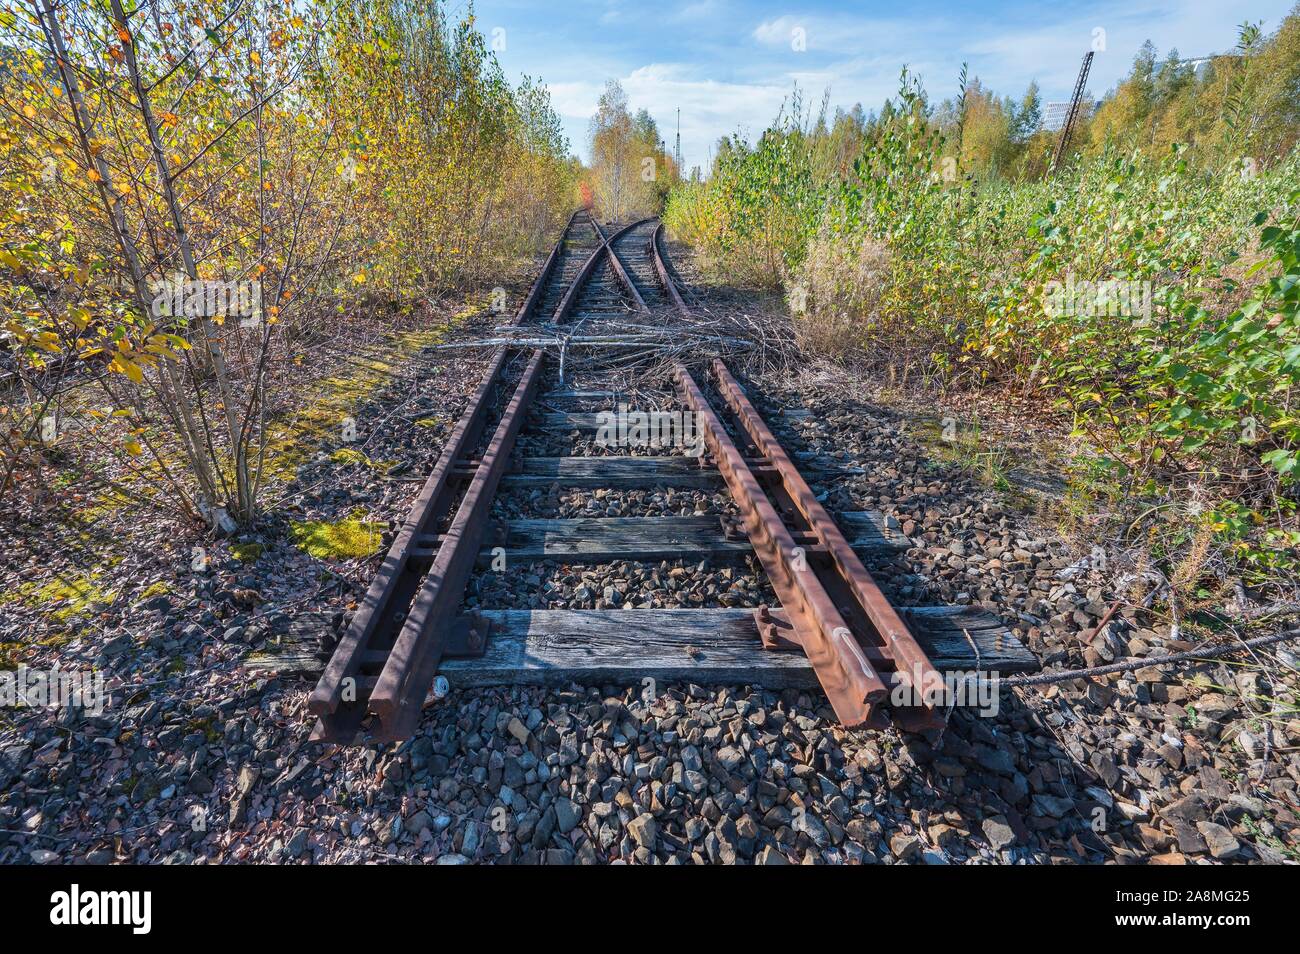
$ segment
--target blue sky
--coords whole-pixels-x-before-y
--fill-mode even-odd
[[[1062,3],[1007,0],[966,5],[928,0],[887,3],[740,3],[733,0],[561,0],[545,4],[518,0],[481,0],[474,5],[479,29],[497,44],[499,60],[512,81],[527,73],[548,85],[574,151],[587,158],[587,123],[607,77],[622,82],[632,107],[649,109],[671,149],[676,108],[680,107],[684,166],[706,165],[717,137],[737,131],[750,138],[768,124],[797,82],[815,104],[829,87],[831,106],[876,108],[895,91],[902,64],[921,75],[933,100],[953,95],[961,62],[990,89],[1019,97],[1031,80],[1038,80],[1045,100],[1067,99],[1083,56],[1099,36],[1105,45],[1095,58],[1088,87],[1099,97],[1127,72],[1140,44],[1150,37],[1162,55],[1173,46],[1185,57],[1231,49],[1241,20],[1264,21],[1265,32],[1274,30],[1296,0],[1142,0]],[[801,29],[805,50],[795,50]]]

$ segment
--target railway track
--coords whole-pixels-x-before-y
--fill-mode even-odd
[[[309,698],[315,739],[340,743],[396,741],[412,735],[435,680],[462,686],[509,683],[632,682],[655,679],[790,686],[819,684],[845,726],[881,725],[887,710],[907,728],[934,728],[945,718],[934,692],[953,671],[1029,672],[1037,663],[994,617],[966,607],[896,610],[865,568],[870,559],[907,543],[878,513],[828,514],[728,366],[719,358],[672,364],[670,385],[641,410],[611,404],[616,395],[589,374],[582,390],[568,386],[548,348],[497,344],[483,376]],[[633,318],[668,324],[689,311],[667,256],[658,219],[604,225],[580,209],[567,225],[510,325],[575,330]],[[751,604],[664,608],[657,598],[590,609],[498,609],[465,600],[484,578],[545,564],[590,566],[611,563],[668,585],[693,565],[749,562],[766,582]],[[602,517],[506,516],[493,504],[503,486],[509,492],[564,488],[595,496],[612,488],[650,488],[669,499],[694,488],[712,488],[728,500],[724,513]],[[900,706],[895,688],[915,689]]]

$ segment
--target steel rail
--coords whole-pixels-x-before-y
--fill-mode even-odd
[[[892,662],[901,683],[915,690],[914,699],[928,701],[920,708],[933,709],[933,695],[943,684],[941,675],[937,672],[903,620],[849,544],[838,526],[820,502],[723,361],[715,358],[712,365],[722,396],[758,451],[766,458],[789,498],[802,514],[833,567],[874,631],[866,634],[881,654]]]
[[[364,717],[366,701],[360,684],[362,660],[367,652],[383,652],[384,630],[393,631],[398,620],[393,618],[395,598],[402,588],[414,590],[412,575],[416,572],[413,556],[417,541],[446,507],[457,463],[478,440],[489,404],[488,398],[505,364],[507,349],[500,346],[493,355],[489,368],[447,440],[440,457],[391,546],[364,599],[308,700],[309,709],[323,720],[315,729],[320,737],[341,735],[355,729]],[[351,718],[340,719],[336,726],[331,718],[346,701]]]
[[[556,242],[544,263],[543,267],[511,324],[519,325],[531,314],[542,295],[564,245],[578,215],[582,213],[584,209],[577,209],[572,213],[561,234],[560,240]],[[595,219],[589,219],[593,224]]]
[[[745,529],[804,651],[840,722],[849,728],[875,723],[876,703],[887,695],[887,686],[865,656],[843,617],[796,545],[794,539],[685,365],[674,361],[674,372],[685,403],[696,413],[704,438],[732,495],[742,513]]]
[[[650,238],[650,248],[656,272],[678,311],[684,316],[690,316],[690,311],[668,268],[666,258],[662,248],[664,226],[661,220]]]
[[[349,742],[369,714],[369,689],[376,679],[362,671],[386,663],[409,608],[419,592],[420,565],[426,561],[421,542],[451,508],[453,487],[463,478],[459,465],[480,438],[493,391],[504,369],[510,348],[504,344],[494,351],[488,369],[447,440],[435,466],[394,539],[359,608],[308,699],[308,710],[319,717],[312,738]],[[530,316],[552,276],[560,253],[583,209],[572,213],[559,240],[555,244],[511,324],[518,325]]]
[[[636,226],[647,220],[632,222],[607,237],[593,216],[591,222],[602,241],[585,262],[555,311],[554,320],[561,321],[568,315],[577,299],[582,287],[590,276],[602,254],[608,254],[617,275],[626,283],[640,310],[648,310],[643,299],[631,284],[630,279],[622,269],[623,267],[612,247],[612,243]]]
[[[616,275],[636,304],[639,311],[646,312],[650,310],[639,290],[635,286],[625,265],[622,260],[614,243],[633,229],[653,220],[652,217],[636,221],[620,230],[614,235],[607,238],[606,242],[609,249],[610,261]],[[598,231],[604,234],[597,222],[593,219]]]
[[[457,622],[461,601],[488,532],[487,516],[543,376],[548,349],[529,345],[531,354],[479,458],[475,455],[512,354],[519,354],[525,342],[506,341],[496,347],[486,374],[458,421],[350,625],[307,703],[318,719],[312,738],[339,742],[400,740],[414,733],[430,686],[443,658],[483,654],[488,638],[487,623],[473,613]],[[716,359],[712,364],[727,416],[738,422],[743,453],[684,364],[674,362],[674,375],[685,405],[694,412],[719,471],[741,511],[747,535],[781,603],[780,609],[760,608],[755,617],[765,646],[803,650],[842,725],[880,725],[879,710],[892,685],[912,685],[926,700],[925,683],[937,674],[927,657],[724,364]],[[560,258],[578,226],[590,226],[598,242],[578,267],[550,318],[558,323],[573,313],[603,254],[639,309],[648,310],[614,244],[651,220],[646,218],[609,231],[580,209],[572,215],[507,330],[535,316],[544,294],[558,287]],[[661,221],[648,239],[656,273],[677,311],[690,314],[666,258]],[[932,709],[906,709],[906,714],[934,720]]]
[[[369,697],[369,708],[379,717],[380,727],[370,735],[380,741],[401,739],[411,735],[451,630],[457,609],[474,566],[486,529],[488,512],[530,404],[540,382],[545,350],[534,351],[445,535],[408,616]]]

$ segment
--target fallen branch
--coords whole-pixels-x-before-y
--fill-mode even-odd
[[[523,348],[556,347],[564,346],[569,348],[592,347],[685,348],[681,335],[671,339],[663,336],[641,335],[594,337],[533,337],[529,338],[511,337],[501,337],[449,343],[432,346],[430,350],[454,350],[470,348],[487,348],[505,345]],[[705,337],[691,340],[698,343],[706,341],[746,349],[753,347],[753,343],[744,339]]]
[[[1122,663],[1115,663],[1082,669],[1027,676],[1016,676],[1001,681],[1001,685],[1012,687],[1047,685],[1076,679],[1131,671],[1181,662],[1217,659],[1237,653],[1300,638],[1300,628],[1268,636],[1260,637],[1233,644],[1213,645],[1207,642],[1184,652],[1157,657],[1149,657]]]

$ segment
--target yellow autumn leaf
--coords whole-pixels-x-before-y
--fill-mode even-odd
[[[143,452],[143,448],[135,439],[128,439],[124,445],[126,452],[132,456],[140,456]]]
[[[118,373],[124,374],[133,382],[139,383],[143,381],[143,371],[139,366],[117,354],[109,365],[110,370],[114,370]]]

